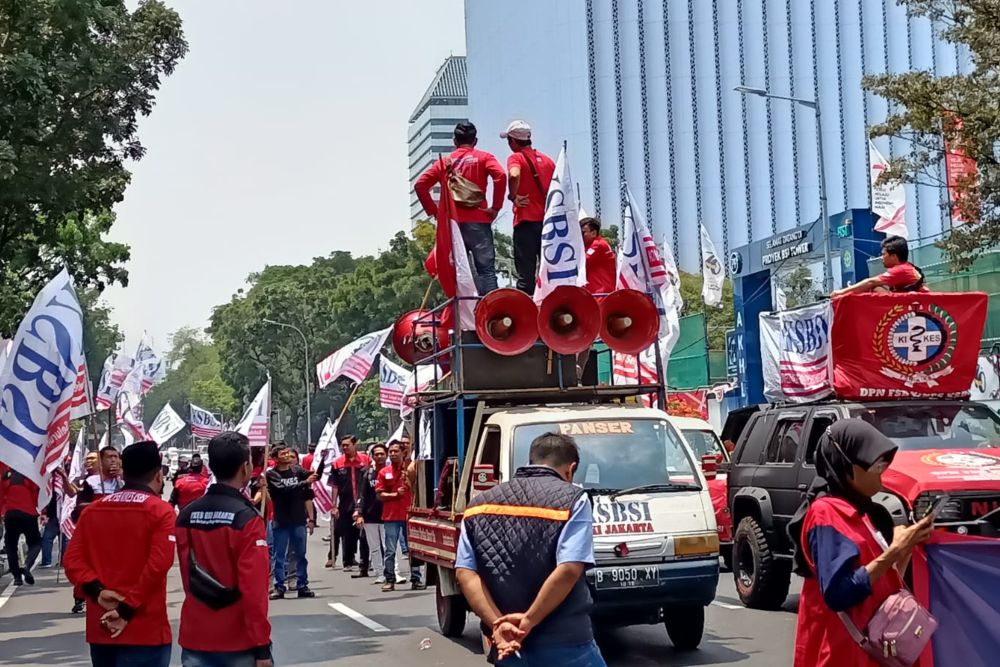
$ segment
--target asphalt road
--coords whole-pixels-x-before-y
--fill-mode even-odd
[[[452,667],[487,664],[481,654],[477,628],[471,615],[463,639],[456,641],[443,638],[437,631],[432,590],[415,592],[403,587],[392,593],[383,593],[369,580],[355,580],[341,570],[323,570],[326,547],[320,540],[321,529],[310,543],[310,573],[317,598],[309,600],[289,599],[270,603],[276,664],[283,666],[336,665],[346,667],[367,667],[387,665]],[[662,626],[643,626],[599,632],[599,643],[609,666],[678,665],[737,665],[771,667],[791,664],[798,594],[792,593],[783,611],[765,612],[743,609],[735,594],[731,574],[723,573],[716,602],[709,607],[706,634],[700,649],[694,652],[675,652]],[[35,587],[11,588],[9,575],[0,579],[0,665],[34,666],[47,665],[89,665],[82,617],[70,615],[71,594],[63,576],[57,584],[57,570],[37,570]],[[182,593],[176,567],[168,582],[168,608],[176,636]],[[180,665],[180,650],[175,647],[172,664]],[[430,639],[430,648],[420,650],[423,639]]]

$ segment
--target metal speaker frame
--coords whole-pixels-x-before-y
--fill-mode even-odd
[[[630,289],[619,289],[607,296],[600,302],[600,335],[603,342],[614,351],[622,354],[635,355],[648,348],[657,338],[659,327],[659,315],[651,298],[645,293]]]
[[[560,285],[545,297],[539,307],[537,320],[539,336],[550,349],[559,354],[576,354],[590,347],[597,337],[600,330],[600,307],[594,296],[584,288],[570,285]]]
[[[493,352],[505,356],[515,356],[526,352],[538,339],[538,309],[531,297],[522,291],[511,288],[499,288],[489,292],[477,304],[475,310],[475,329],[483,345]]]

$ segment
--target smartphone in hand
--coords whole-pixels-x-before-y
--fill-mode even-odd
[[[921,519],[932,516],[932,522],[935,522],[939,513],[951,499],[950,494],[943,494],[937,498],[923,515]]]

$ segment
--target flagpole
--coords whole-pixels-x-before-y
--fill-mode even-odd
[[[356,393],[360,387],[362,383],[358,381],[348,396],[342,409],[337,419],[336,423],[340,423],[347,411]]]

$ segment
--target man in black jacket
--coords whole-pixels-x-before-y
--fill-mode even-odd
[[[382,502],[378,500],[375,487],[379,470],[386,465],[387,449],[383,443],[375,443],[368,451],[373,464],[364,471],[358,490],[358,497],[353,515],[355,525],[363,530],[368,544],[371,566],[377,573],[382,573],[384,569],[385,551],[384,553],[385,537],[382,516]],[[385,583],[384,574],[379,574],[373,583],[380,584]]]

